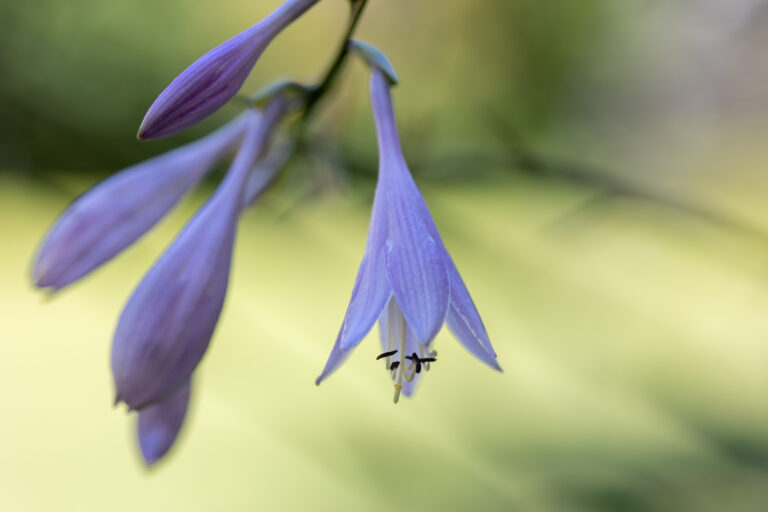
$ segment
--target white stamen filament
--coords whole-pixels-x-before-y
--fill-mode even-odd
[[[399,351],[397,355],[400,363],[394,374],[394,404],[398,403],[402,387],[403,376],[406,371],[406,364],[404,357],[406,346],[406,323],[401,311],[397,308],[391,308],[390,312],[395,316],[395,322],[391,323],[389,331],[391,336],[396,337],[399,342]]]
[[[396,303],[391,303],[387,309],[387,319],[386,340],[384,340],[385,351],[390,352],[397,349],[397,353],[385,358],[386,369],[390,370],[394,385],[394,403],[398,403],[404,382],[412,382],[416,375],[416,370],[421,363],[422,371],[428,371],[430,367],[430,362],[421,362],[405,358],[413,355],[406,352],[407,323],[401,311]],[[422,343],[417,340],[417,357],[421,359],[429,357],[434,357],[437,353],[428,351]],[[396,368],[392,370],[392,363],[399,363]]]

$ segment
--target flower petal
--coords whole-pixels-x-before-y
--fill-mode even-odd
[[[356,278],[351,297],[340,334],[340,348],[345,351],[351,350],[363,339],[373,326],[384,308],[391,293],[391,289],[387,280],[384,265],[384,250],[387,233],[387,213],[385,209],[385,200],[377,189],[371,216],[368,239],[365,252]]]
[[[315,379],[315,383],[317,386],[341,366],[341,365],[351,353],[351,351],[346,351],[342,350],[340,345],[341,331],[340,331],[335,342],[330,355],[321,374]]]
[[[436,336],[445,320],[450,292],[448,278],[442,253],[433,239],[424,235],[423,230],[414,229],[413,225],[407,225],[412,218],[402,211],[390,213],[391,225],[385,260],[388,281],[409,325],[416,333],[419,339],[426,343]]]
[[[379,186],[387,204],[389,234],[386,245],[385,262],[387,277],[399,305],[409,325],[421,341],[425,343],[434,338],[444,322],[448,307],[450,288],[444,253],[430,233],[430,226],[433,222],[405,163],[400,146],[389,88],[390,83],[381,72],[374,68],[371,81],[371,98],[379,147]]]
[[[391,289],[387,280],[384,268],[384,246],[387,230],[387,216],[384,207],[384,201],[377,190],[373,206],[366,249],[354,284],[351,298],[340,330],[330,356],[322,373],[315,381],[318,385],[342,364],[351,350],[363,339],[373,326],[384,308],[391,294]]]
[[[469,293],[457,269],[448,255],[449,267],[449,273],[451,281],[451,297],[447,320],[448,327],[467,350],[480,360],[497,370],[502,371],[496,360],[497,355],[491,344],[482,321]]]
[[[213,166],[242,136],[244,118],[240,117],[203,139],[129,168],[109,178],[84,194],[68,207],[48,233],[38,253],[33,270],[33,280],[38,287],[47,287],[58,290],[89,273],[131,245],[157,223]]]
[[[188,224],[177,238],[150,270],[131,296],[118,322],[112,349],[112,367],[118,398],[137,410],[163,399],[187,381],[206,351],[220,314],[226,293],[237,218],[241,205],[245,182],[267,136],[268,122],[260,123],[260,117],[250,117],[241,148],[226,178],[212,197]]]
[[[319,0],[288,0],[259,23],[206,53],[178,76],[171,83],[158,97],[147,112],[138,133],[138,139],[156,139],[176,134],[203,120],[228,102],[240,89],[256,62],[273,38]]]
[[[145,463],[150,467],[164,457],[173,445],[184,422],[187,413],[190,396],[190,383],[188,382],[167,399],[146,408],[138,413],[137,430],[139,445]]]

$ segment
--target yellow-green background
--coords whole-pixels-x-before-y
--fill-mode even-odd
[[[683,2],[510,0],[502,2],[372,0],[359,34],[388,52],[403,81],[394,96],[408,158],[438,226],[480,310],[505,372],[499,375],[472,358],[446,331],[436,341],[439,358],[413,398],[393,406],[391,384],[378,361],[377,335],[370,335],[341,369],[319,388],[314,385],[340,325],[364,244],[377,158],[361,65],[352,66],[315,125],[317,147],[292,167],[289,177],[242,218],[227,304],[209,353],[196,376],[192,409],[182,436],[169,458],[148,472],[136,452],[132,417],[113,407],[108,355],[115,321],[132,288],[213,186],[204,186],[137,246],[80,283],[51,298],[32,289],[28,269],[37,244],[54,218],[74,196],[108,173],[205,132],[238,110],[231,106],[202,126],[166,142],[139,144],[132,138],[145,109],[166,83],[198,55],[265,15],[277,2],[124,1],[0,2],[0,324],[0,511],[334,510],[765,511],[768,505],[768,179],[765,67],[757,57],[765,47],[766,9],[759,0]],[[277,40],[257,66],[247,91],[281,75],[310,80],[324,68],[343,23],[344,1],[325,0]]]

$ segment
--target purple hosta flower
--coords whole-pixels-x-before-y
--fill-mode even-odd
[[[246,116],[240,116],[214,133],[202,139],[124,170],[99,184],[72,203],[63,213],[47,235],[39,251],[34,265],[33,280],[38,287],[58,290],[79,279],[115,256],[133,243],[151,228],[240,140],[246,121]]]
[[[326,366],[316,381],[317,385],[334,371],[379,319],[386,367],[394,380],[396,403],[401,392],[407,396],[412,394],[418,377],[435,359],[436,353],[430,349],[432,341],[445,322],[464,347],[479,359],[495,369],[500,370],[496,357],[476,308],[450,256],[444,246],[425,203],[406,165],[400,146],[389,89],[389,79],[374,66],[371,84],[371,97],[379,145],[379,174],[366,249],[354,286],[344,321]]]
[[[190,396],[190,383],[189,381],[167,399],[145,408],[138,413],[137,430],[139,445],[145,463],[150,466],[164,457],[173,445],[184,422],[188,408]]]
[[[176,134],[208,117],[231,99],[240,89],[254,65],[272,39],[288,25],[319,0],[288,0],[262,21],[205,54],[184,71],[159,95],[146,114],[138,133],[138,139],[156,139]]]
[[[242,206],[246,187],[252,167],[265,146],[273,128],[285,112],[285,103],[275,99],[268,105],[262,118],[254,115],[249,119],[240,149],[229,172],[216,192],[182,231],[137,287],[122,313],[115,333],[112,351],[112,367],[118,401],[123,401],[132,409],[139,410],[168,397],[187,381],[205,353],[219,317],[226,293],[237,219]]]

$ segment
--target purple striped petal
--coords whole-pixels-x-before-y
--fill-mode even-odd
[[[450,292],[448,278],[442,253],[431,237],[425,237],[415,229],[403,229],[413,219],[405,215],[397,218],[397,213],[390,213],[391,222],[390,237],[385,258],[387,275],[390,285],[408,323],[417,334],[420,340],[426,343],[437,335],[445,320]]]
[[[176,134],[203,120],[227,103],[240,89],[261,54],[276,35],[319,0],[288,0],[262,21],[205,54],[184,71],[159,95],[146,114],[138,133],[138,139],[156,139]]]
[[[387,218],[384,201],[377,189],[373,206],[366,249],[353,288],[352,294],[345,317],[328,361],[322,373],[316,380],[317,385],[339,367],[346,358],[350,350],[358,344],[372,328],[385,306],[391,294],[391,289],[387,280],[384,267],[384,245],[387,234]]]
[[[357,275],[349,305],[343,323],[340,342],[342,350],[347,351],[355,347],[373,327],[391,294],[391,289],[387,280],[384,263],[384,252],[387,233],[387,213],[385,209],[385,200],[378,189],[373,206],[366,249]]]
[[[147,466],[153,465],[166,455],[173,445],[182,427],[187,413],[190,397],[190,383],[188,382],[167,399],[146,408],[138,413],[137,430],[139,445],[143,458]]]
[[[131,296],[118,322],[112,349],[112,367],[118,399],[127,403],[130,408],[138,410],[163,399],[187,381],[206,351],[220,314],[226,293],[237,218],[240,209],[245,182],[271,128],[265,117],[264,122],[257,115],[251,115],[241,148],[226,178],[212,197],[186,226],[177,238],[150,270]]]
[[[241,117],[203,139],[124,170],[99,184],[79,198],[66,209],[47,235],[38,253],[33,270],[33,278],[36,286],[58,290],[89,273],[131,245],[157,223],[213,166],[242,136],[245,118]]]
[[[418,203],[424,204],[402,157],[387,78],[379,71],[374,68],[371,83],[371,98],[377,131],[380,157],[380,186],[387,203],[389,230],[385,260],[387,277],[400,307],[408,323],[422,342],[427,342],[436,336],[445,320],[449,302],[450,286],[443,251],[431,235],[428,225],[433,224],[427,209],[418,207]]]
[[[502,371],[496,360],[497,355],[491,344],[482,321],[471,297],[458,271],[449,256],[449,273],[451,281],[451,297],[447,320],[448,327],[465,348],[476,357],[493,368]]]

